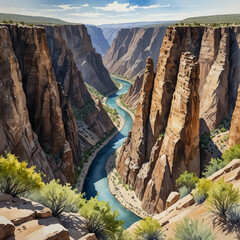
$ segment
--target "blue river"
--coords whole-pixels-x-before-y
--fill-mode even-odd
[[[105,168],[106,163],[111,154],[122,145],[131,129],[133,122],[131,116],[125,111],[116,104],[116,99],[121,95],[127,92],[131,84],[128,82],[115,78],[119,82],[122,84],[122,89],[112,95],[107,99],[106,104],[110,107],[116,109],[119,115],[121,115],[125,122],[123,129],[102,149],[98,153],[92,163],[89,170],[84,183],[83,190],[86,194],[86,198],[89,199],[96,196],[99,192],[98,200],[103,200],[109,203],[113,210],[117,209],[120,213],[119,218],[125,221],[124,227],[127,228],[135,222],[140,220],[140,218],[121,205],[110,192],[107,178]]]

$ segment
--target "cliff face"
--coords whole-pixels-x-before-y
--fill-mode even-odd
[[[151,56],[156,67],[159,54],[159,52],[163,38],[166,32],[167,27],[156,27],[154,28],[141,28],[123,29],[119,31],[117,37],[114,41],[111,47],[107,52],[104,58],[104,63],[110,73],[127,77],[132,78],[136,78],[144,73],[145,63],[147,57]]]
[[[38,171],[42,171],[46,176],[46,180],[50,180],[54,178],[54,175],[45,155],[38,141],[37,136],[33,131],[30,123],[25,94],[22,85],[22,75],[20,70],[18,61],[12,48],[12,42],[9,33],[8,28],[4,27],[0,27],[0,78],[0,95],[1,105],[0,110],[1,114],[0,125],[0,134],[1,138],[0,147],[0,152],[1,156],[6,151],[11,152],[20,158],[20,160],[28,160],[30,166],[36,165]]]
[[[88,25],[86,26],[88,31],[88,32],[91,37],[93,47],[95,48],[96,52],[102,55],[103,56],[105,55],[110,46],[108,42],[103,34],[103,30],[101,28],[94,26]]]
[[[71,103],[74,107],[79,108],[83,106],[83,105],[91,100],[91,97],[83,81],[81,73],[78,69],[75,63],[72,52],[67,46],[65,41],[62,37],[61,27],[57,26],[45,26],[45,29],[47,37],[47,41],[53,66],[57,81],[61,83],[63,87],[64,91],[71,99]]]
[[[87,31],[87,28],[83,25],[63,25],[58,27],[58,35],[65,40],[66,45],[71,51],[77,67],[82,74],[82,78],[83,78],[85,82],[97,89],[99,92],[104,93],[116,90],[114,83],[113,83],[107,70],[103,65],[101,55],[96,53],[94,48],[93,48],[90,36]],[[47,38],[50,39],[52,38],[52,32],[49,30],[52,28],[47,26],[46,29]]]
[[[150,103],[150,110],[140,117],[143,124],[140,129],[133,128],[124,144],[118,160],[117,168],[124,181],[133,186],[139,199],[143,201],[142,206],[147,212],[159,212],[164,209],[166,200],[171,190],[175,189],[175,181],[185,169],[198,174],[200,170],[199,135],[198,129],[200,124],[200,134],[216,128],[222,120],[233,112],[237,97],[237,89],[240,81],[239,68],[239,45],[240,41],[239,28],[184,27],[169,27],[163,40],[160,52],[156,75],[153,86]],[[232,132],[229,137],[229,144],[235,143],[238,117],[237,103],[232,122]],[[145,109],[145,105],[139,101],[138,108]],[[141,157],[133,155],[136,151]],[[143,82],[142,92],[145,87]],[[143,131],[144,135],[139,136]]]
[[[18,113],[26,111],[29,113],[25,116],[25,120],[18,123],[22,125],[22,128],[29,127],[33,133],[33,140],[29,143],[34,152],[29,151],[27,155],[23,152],[14,150],[14,142],[16,141],[17,135],[10,140],[12,146],[5,150],[16,153],[21,159],[25,159],[30,163],[38,160],[37,169],[44,172],[49,180],[54,177],[58,178],[63,182],[69,182],[73,184],[75,177],[75,171],[74,167],[81,161],[81,153],[78,138],[78,133],[76,125],[76,120],[72,112],[70,104],[63,100],[63,95],[60,100],[60,97],[54,71],[52,65],[44,29],[36,27],[32,28],[28,27],[19,27],[12,25],[7,25],[5,31],[9,32],[8,44],[12,46],[13,58],[14,56],[19,67],[18,74],[19,76],[18,83],[21,89],[14,95],[15,101],[19,101],[18,99],[26,98],[26,102],[22,104],[22,108],[27,110],[16,109]],[[51,169],[50,173],[41,166],[41,162],[46,165],[50,165]],[[4,118],[10,122],[11,116],[6,114]],[[1,77],[3,87],[10,87],[3,81]],[[35,161],[34,155],[42,153]],[[23,137],[27,133],[22,132]]]
[[[142,88],[143,80],[144,75],[140,75],[142,76],[136,78],[133,84],[134,85],[131,85],[123,100],[131,109],[135,109],[137,106],[139,101],[141,89]]]

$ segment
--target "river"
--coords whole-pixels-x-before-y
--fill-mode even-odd
[[[135,222],[140,220],[140,218],[127,209],[122,206],[115,198],[110,192],[107,178],[105,168],[106,163],[111,154],[122,145],[128,134],[131,129],[133,122],[131,117],[126,111],[119,107],[116,103],[116,99],[121,95],[127,92],[131,84],[129,82],[116,78],[115,79],[122,84],[122,88],[117,92],[109,97],[105,103],[110,107],[116,109],[119,115],[121,115],[125,122],[123,129],[102,149],[98,153],[92,163],[90,167],[84,183],[83,190],[86,194],[86,198],[89,199],[96,196],[99,192],[98,200],[103,200],[109,203],[113,210],[117,209],[120,213],[119,218],[125,221],[124,227],[127,228]]]

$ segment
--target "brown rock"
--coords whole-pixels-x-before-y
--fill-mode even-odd
[[[146,144],[147,130],[145,127],[148,121],[148,117],[150,109],[152,89],[153,87],[153,81],[154,75],[153,62],[151,58],[148,58],[146,62],[146,68],[144,76],[143,84],[139,101],[134,122],[132,127],[131,136],[130,134],[131,139],[127,139],[124,144],[125,146],[128,142],[132,144],[128,147],[130,148],[128,152],[129,154],[128,173],[123,170],[127,168],[122,167],[125,163],[126,159],[124,155],[118,162],[117,168],[121,176],[123,176],[127,183],[134,186],[137,174],[142,164],[145,160],[146,148]]]
[[[149,212],[160,212],[164,210],[167,198],[171,192],[175,187],[175,180],[186,170],[197,173],[199,175],[200,167],[199,144],[199,97],[198,93],[199,79],[199,68],[196,57],[189,53],[183,53],[181,58],[176,88],[173,96],[172,105],[166,130],[161,148],[160,154],[151,177],[151,184],[148,184],[143,198],[142,207]],[[161,170],[162,168],[166,171]]]
[[[35,210],[35,214],[36,218],[48,218],[52,216],[52,212],[49,208],[45,208],[41,210]]]
[[[233,114],[231,122],[231,125],[228,137],[227,146],[229,148],[237,144],[240,144],[240,128],[239,124],[240,120],[240,87],[239,85],[238,95],[235,108]]]
[[[185,208],[194,204],[195,202],[193,196],[190,194],[188,195],[183,198],[177,203],[177,207],[175,208],[178,210],[182,210],[180,209]]]
[[[90,36],[87,31],[87,28],[83,25],[62,25],[57,27],[45,26],[48,42],[51,46],[50,48],[54,47],[55,49],[58,48],[58,42],[63,40],[58,40],[61,38],[65,41],[67,48],[71,51],[77,67],[79,71],[81,71],[84,81],[95,88],[101,93],[105,93],[113,91],[117,89],[110,77],[110,76],[107,70],[104,66],[102,60],[101,55],[95,52],[95,49],[93,48]],[[78,94],[76,89],[72,88],[74,95]],[[64,53],[59,59],[60,60],[64,57]],[[67,84],[67,82],[64,83]]]
[[[13,235],[14,233],[15,227],[13,223],[6,218],[2,216],[0,216],[0,240],[3,240]]]
[[[138,104],[142,87],[144,75],[140,75],[142,76],[136,78],[133,84],[134,85],[131,85],[123,100],[125,104],[127,104],[129,108],[134,109],[132,110],[136,109]]]
[[[79,240],[97,240],[97,238],[95,234],[94,233],[90,233],[88,234]]]
[[[200,113],[200,117],[203,122],[201,125],[201,133],[217,128],[221,121],[228,116],[228,80],[230,67],[229,66],[229,48],[230,36],[229,29],[222,29],[221,34],[221,39],[219,40],[218,53],[215,60],[212,65],[209,71],[204,84],[202,88],[201,97]]]
[[[12,43],[8,28],[4,27],[0,27],[0,93],[0,98],[1,102],[0,111],[0,134],[1,138],[0,147],[0,154],[3,154],[7,151],[19,156],[19,160],[27,160],[30,166],[32,165],[36,165],[37,169],[43,172],[48,180],[55,178],[42,149],[38,142],[36,134],[32,131],[32,127],[30,123],[25,94],[24,93],[22,83],[22,75],[19,66],[18,61],[12,48]]]
[[[0,202],[7,201],[12,199],[12,196],[8,194],[3,194],[5,193],[2,194],[1,192],[0,197]]]
[[[166,209],[173,205],[175,203],[180,199],[180,194],[177,192],[171,192],[167,199],[166,204]]]

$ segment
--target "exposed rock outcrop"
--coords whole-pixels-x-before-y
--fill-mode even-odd
[[[124,182],[134,186],[137,175],[142,164],[144,163],[146,154],[147,126],[149,114],[151,103],[151,98],[153,86],[154,73],[154,69],[153,60],[149,57],[146,62],[146,68],[144,76],[142,89],[137,109],[135,119],[133,123],[132,129],[128,136],[128,138],[125,142],[122,148],[117,166],[118,171],[123,178]]]
[[[166,32],[167,27],[151,27],[149,28],[142,28],[122,29],[119,31],[117,37],[114,41],[111,47],[107,52],[104,58],[104,63],[110,73],[127,77],[131,78],[135,78],[140,75],[144,74],[145,62],[148,56],[151,56],[156,67],[162,41],[164,36]]]
[[[240,86],[238,92],[238,97],[236,103],[231,122],[231,125],[228,137],[227,146],[230,147],[231,147],[237,144],[240,144]]]
[[[1,138],[0,147],[0,154],[4,154],[6,150],[18,156],[20,160],[28,160],[30,166],[36,165],[38,171],[42,171],[46,176],[47,180],[53,179],[54,177],[52,170],[50,167],[46,157],[38,141],[37,136],[33,131],[29,120],[29,116],[25,94],[22,85],[22,74],[20,70],[18,61],[12,48],[12,43],[8,28],[4,27],[0,27],[0,76],[0,98],[1,102],[0,113],[1,118],[0,123],[0,134]]]
[[[143,82],[143,79],[144,75],[140,75],[142,76],[136,78],[133,84],[134,85],[131,85],[128,91],[124,97],[123,100],[125,104],[127,104],[129,108],[134,110],[137,106],[139,101],[141,91]]]
[[[88,102],[91,101],[91,97],[83,81],[81,73],[78,69],[75,63],[72,52],[67,46],[65,41],[62,36],[62,30],[60,26],[44,26],[46,31],[47,39],[47,43],[50,51],[50,55],[52,60],[52,64],[54,69],[57,81],[61,83],[65,92],[71,99],[71,103],[74,107],[79,108]]]
[[[103,56],[105,55],[107,51],[110,47],[109,43],[108,42],[103,34],[103,30],[101,28],[91,25],[86,25],[88,32],[91,37],[93,47],[95,48],[96,52],[102,55]]]
[[[58,27],[58,36],[64,39],[67,47],[71,50],[74,59],[77,67],[82,74],[84,81],[95,88],[100,92],[104,94],[111,91],[116,90],[116,87],[112,81],[109,74],[107,70],[104,66],[102,60],[101,55],[95,52],[95,49],[93,48],[90,36],[87,31],[87,28],[83,25],[62,25]],[[47,31],[46,33],[48,39],[51,39],[52,35],[51,27],[46,26]]]

